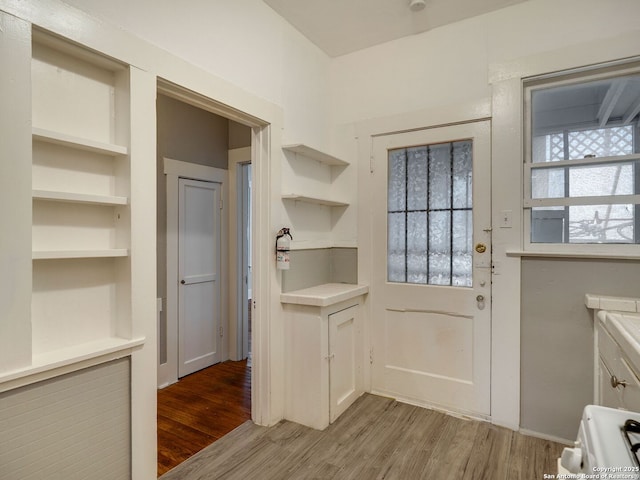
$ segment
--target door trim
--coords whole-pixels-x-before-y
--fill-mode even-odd
[[[233,360],[240,360],[242,349],[240,343],[242,337],[238,333],[240,321],[239,313],[241,306],[242,279],[238,275],[241,268],[242,253],[238,247],[238,241],[241,234],[240,215],[238,201],[238,180],[241,170],[241,164],[252,163],[251,154],[251,147],[243,147],[229,150],[228,164],[229,168],[229,185],[228,189],[229,207],[229,306],[229,357]]]
[[[228,204],[227,197],[228,174],[227,170],[185,162],[168,158],[163,158],[164,172],[166,176],[167,196],[167,248],[166,261],[167,273],[166,277],[167,281],[166,321],[167,325],[167,359],[166,363],[158,365],[158,385],[163,386],[169,385],[178,381],[178,285],[179,280],[178,267],[178,218],[179,178],[183,178],[220,183],[222,193],[223,205]],[[228,317],[228,299],[227,282],[221,280],[228,278],[228,262],[223,261],[220,266],[221,324],[224,332],[228,332],[228,324],[225,323]],[[226,259],[228,255],[228,208],[222,208],[221,223],[221,258]],[[228,359],[228,350],[226,334],[221,343],[221,360]]]

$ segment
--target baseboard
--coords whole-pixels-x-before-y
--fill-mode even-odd
[[[570,440],[551,435],[549,435],[534,431],[526,429],[519,429],[519,433],[524,435],[551,441],[562,444],[570,446],[574,446],[574,440]]]

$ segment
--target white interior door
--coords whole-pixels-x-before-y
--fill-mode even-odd
[[[179,281],[178,294],[179,378],[220,361],[220,327],[221,323],[220,282],[221,218],[220,210],[221,185],[217,183],[179,178],[179,252],[178,267]]]
[[[484,415],[490,415],[491,241],[490,226],[490,122],[484,121],[375,137],[373,143],[375,169],[372,175],[372,230],[373,274],[370,298],[372,311],[371,338],[373,350],[372,390],[416,403],[436,406],[449,410]]]

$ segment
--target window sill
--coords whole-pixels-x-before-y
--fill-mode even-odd
[[[640,260],[640,254],[611,253],[591,252],[576,252],[544,251],[506,250],[506,257],[557,258],[571,258],[594,259],[632,260]]]

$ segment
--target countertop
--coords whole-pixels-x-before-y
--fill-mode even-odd
[[[640,314],[611,312],[607,311],[601,311],[597,313],[601,321],[605,324],[608,331],[624,351],[635,368],[640,368]]]
[[[369,289],[367,285],[348,284],[338,283],[329,283],[280,294],[280,299],[281,303],[325,307],[368,293]]]

